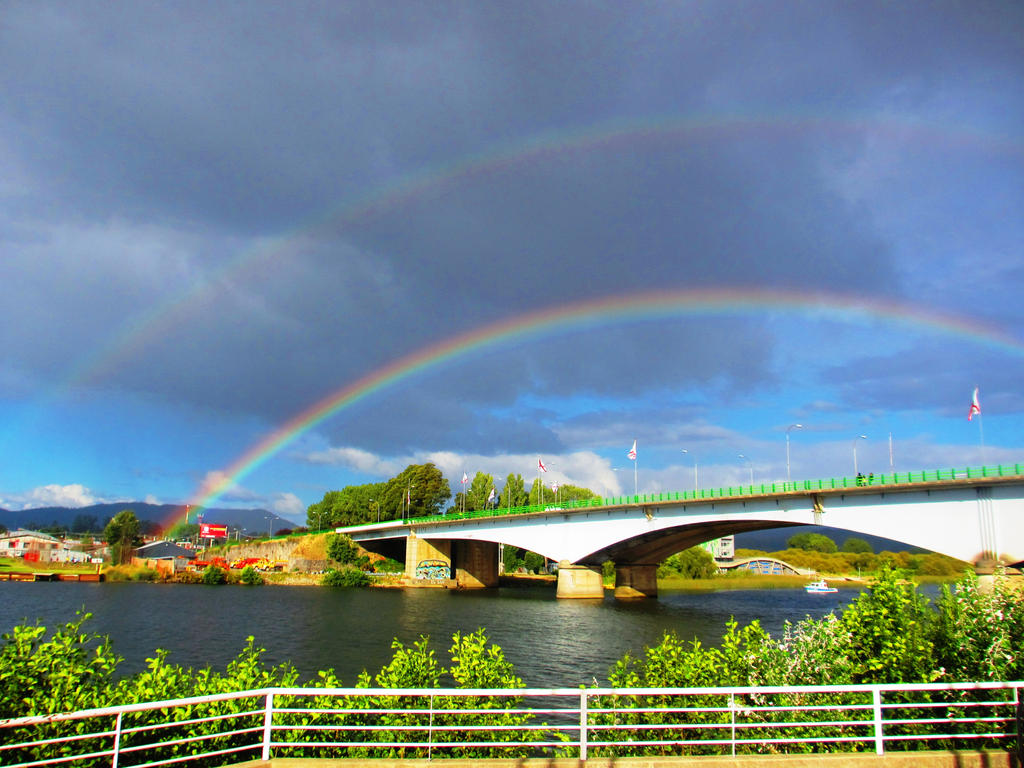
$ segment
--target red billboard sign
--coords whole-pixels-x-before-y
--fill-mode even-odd
[[[200,537],[205,538],[227,538],[227,526],[223,525],[202,523],[200,526]]]

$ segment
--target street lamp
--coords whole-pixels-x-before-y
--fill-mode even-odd
[[[852,446],[853,444],[854,473],[855,477],[859,474],[857,458],[857,440],[862,439],[867,439],[866,435],[858,435],[853,441]]]
[[[695,457],[693,458],[694,478],[694,490],[696,491],[698,488],[698,484],[697,463]],[[682,454],[688,454],[688,449],[681,449]]]
[[[738,457],[745,460],[748,464],[750,475],[750,485],[753,486],[754,482],[752,464],[751,460],[743,454],[739,454]]]
[[[787,478],[787,482],[791,482],[790,461],[790,431],[795,428],[800,429],[804,428],[802,424],[797,423],[789,425],[786,429],[786,456]]]

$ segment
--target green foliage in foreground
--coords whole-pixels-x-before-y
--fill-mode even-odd
[[[952,589],[946,587],[935,608],[894,570],[881,571],[876,584],[839,613],[786,625],[780,639],[771,638],[756,621],[744,627],[729,621],[720,647],[708,647],[668,634],[637,657],[627,653],[609,672],[612,687],[778,686],[944,681],[1018,680],[1024,677],[1024,595],[999,578],[991,592],[981,592],[976,578],[969,573]],[[40,626],[17,626],[0,644],[0,719],[275,686],[300,685],[298,673],[290,664],[266,667],[252,639],[222,673],[211,669],[193,670],[168,663],[166,651],[157,651],[144,672],[121,680],[114,677],[120,660],[106,638],[81,632],[86,615],[56,629],[50,637]],[[410,696],[361,699],[316,697],[284,698],[277,704],[293,710],[274,722],[296,728],[354,726],[361,745],[345,754],[352,757],[426,758],[423,748],[374,746],[384,726],[392,740],[422,741],[428,727],[425,711],[434,710],[430,723],[435,743],[473,738],[467,725],[488,725],[478,738],[497,741],[550,741],[558,738],[529,715],[515,712],[519,698],[496,699]],[[499,647],[489,644],[482,629],[467,635],[455,634],[449,652],[452,666],[444,668],[424,637],[408,646],[393,642],[393,658],[377,674],[361,673],[355,687],[424,688],[521,688],[524,684]],[[679,729],[679,716],[650,710],[679,703],[671,698],[617,694],[593,703],[593,725],[614,724],[627,730],[594,732],[593,754],[609,756],[658,753],[653,748],[600,746],[601,733],[621,739],[674,739],[667,727]],[[778,723],[771,718],[800,718],[808,706],[865,704],[861,694],[759,694],[740,698],[732,712],[753,727],[744,735],[771,734]],[[214,733],[217,725],[201,718],[259,711],[258,699],[215,703],[172,711],[183,722],[160,732],[183,743],[146,751],[146,761],[184,757],[195,740]],[[686,714],[686,724],[707,740],[728,737],[729,710],[715,694],[707,694],[702,712]],[[23,740],[73,734],[85,726],[70,721],[5,734],[5,738]],[[813,747],[819,751],[848,750],[838,739],[856,733],[856,726],[816,726],[812,735],[825,740]],[[526,747],[468,747],[459,755],[518,757],[534,754]],[[58,756],[60,748],[42,745],[4,758],[16,761]],[[297,746],[276,751],[277,756],[328,757],[330,749]],[[165,714],[137,713],[125,716],[125,728],[146,727]],[[204,741],[208,749],[227,749],[245,737],[225,735]],[[332,669],[317,673],[311,687],[341,687]],[[691,747],[665,747],[671,754],[713,752],[717,747],[699,744]],[[260,713],[232,719],[232,727],[259,727]],[[792,707],[791,711],[771,713],[758,708],[767,703]],[[298,740],[300,731],[279,730],[274,738]],[[611,703],[628,710],[608,715],[596,711]],[[870,718],[863,709],[851,709],[845,718]],[[793,752],[812,748],[795,745],[785,748]],[[918,743],[906,740],[902,748],[913,749]],[[446,707],[464,712],[436,713]],[[978,721],[979,735],[988,726]]]

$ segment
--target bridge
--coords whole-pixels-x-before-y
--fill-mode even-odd
[[[531,550],[559,563],[558,597],[603,597],[600,563],[610,559],[616,566],[616,597],[655,597],[657,564],[673,553],[721,536],[786,526],[821,525],[893,539],[970,562],[982,573],[998,565],[1017,566],[1024,564],[1024,464],[941,470],[862,477],[777,483],[577,501],[562,505],[483,510],[339,528],[366,549],[401,559],[403,550],[407,579],[446,577],[465,588],[497,586],[499,544]]]

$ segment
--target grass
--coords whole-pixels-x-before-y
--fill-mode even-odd
[[[96,566],[90,563],[31,562],[18,558],[0,558],[0,570],[15,572],[65,572],[88,573],[95,572]]]

